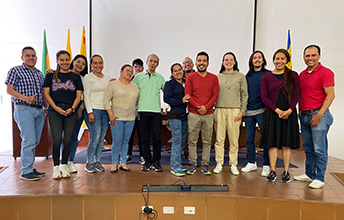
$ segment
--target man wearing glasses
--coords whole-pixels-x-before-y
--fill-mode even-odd
[[[194,64],[191,58],[189,57],[185,57],[183,61],[183,68],[185,76],[186,78],[190,73],[195,72],[194,68],[193,70]]]

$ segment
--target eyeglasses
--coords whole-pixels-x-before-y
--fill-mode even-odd
[[[194,62],[190,61],[186,61],[182,63],[185,65],[188,64],[192,64]]]
[[[126,69],[125,71],[130,74],[133,75],[133,72],[129,70]]]

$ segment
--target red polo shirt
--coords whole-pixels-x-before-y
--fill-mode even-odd
[[[335,86],[334,77],[334,73],[329,69],[323,66],[319,63],[317,67],[313,71],[309,73],[307,68],[301,72],[299,77],[300,81],[301,93],[300,110],[303,111],[311,110],[322,107],[326,97],[326,92],[325,94],[324,88],[330,86]]]

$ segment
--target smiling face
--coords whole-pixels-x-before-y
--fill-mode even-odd
[[[257,69],[261,69],[264,62],[263,57],[263,56],[260,52],[256,52],[253,56],[252,63],[254,68]]]
[[[193,71],[194,64],[193,63],[192,59],[188,57],[186,57],[183,61],[183,68],[185,72],[189,73]]]
[[[60,55],[59,56],[57,60],[57,62],[60,67],[60,71],[63,72],[69,72],[70,60],[70,56],[68,54],[64,53]]]
[[[36,53],[35,51],[30,49],[25,49],[27,50],[24,50],[22,55],[21,58],[22,59],[25,66],[32,70],[33,70],[35,65],[37,61]]]
[[[320,61],[321,55],[319,53],[318,49],[315,47],[311,47],[307,49],[306,49],[304,53],[304,61],[306,65],[307,65],[309,70],[313,70],[319,63],[319,59]]]
[[[207,68],[209,64],[207,57],[208,56],[203,55],[199,55],[198,57],[197,55],[196,63],[196,67],[198,71],[198,72],[203,73],[201,72],[206,72]]]
[[[133,68],[129,66],[128,66],[124,68],[122,72],[122,70],[120,71],[121,77],[121,78],[127,80],[125,81],[130,81],[132,79],[133,75]]]
[[[276,54],[273,61],[275,66],[275,69],[280,71],[284,71],[286,65],[288,61],[287,62],[287,58],[285,54],[281,52]]]
[[[77,60],[73,61],[73,69],[72,71],[76,73],[80,73],[81,72],[85,69],[86,65],[86,61],[81,57],[80,56]]]
[[[184,72],[183,71],[182,67],[179,65],[174,65],[172,68],[172,74],[173,78],[177,80],[178,81],[182,80]]]
[[[225,55],[225,56],[223,60],[223,65],[225,68],[226,72],[232,72],[235,64],[236,64],[235,60],[233,56],[234,55],[229,54]]]
[[[102,73],[104,67],[103,64],[103,60],[100,56],[96,56],[94,57],[93,58],[91,64],[91,66],[93,70],[94,73]]]

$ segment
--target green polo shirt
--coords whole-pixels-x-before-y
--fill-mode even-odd
[[[151,75],[146,71],[145,71],[136,75],[134,79],[131,81],[133,82],[138,85],[138,86],[140,90],[140,96],[138,106],[138,111],[141,112],[153,112],[160,113],[161,111],[160,94],[160,90],[162,91],[164,90],[165,80],[163,76],[156,72],[155,73]]]

